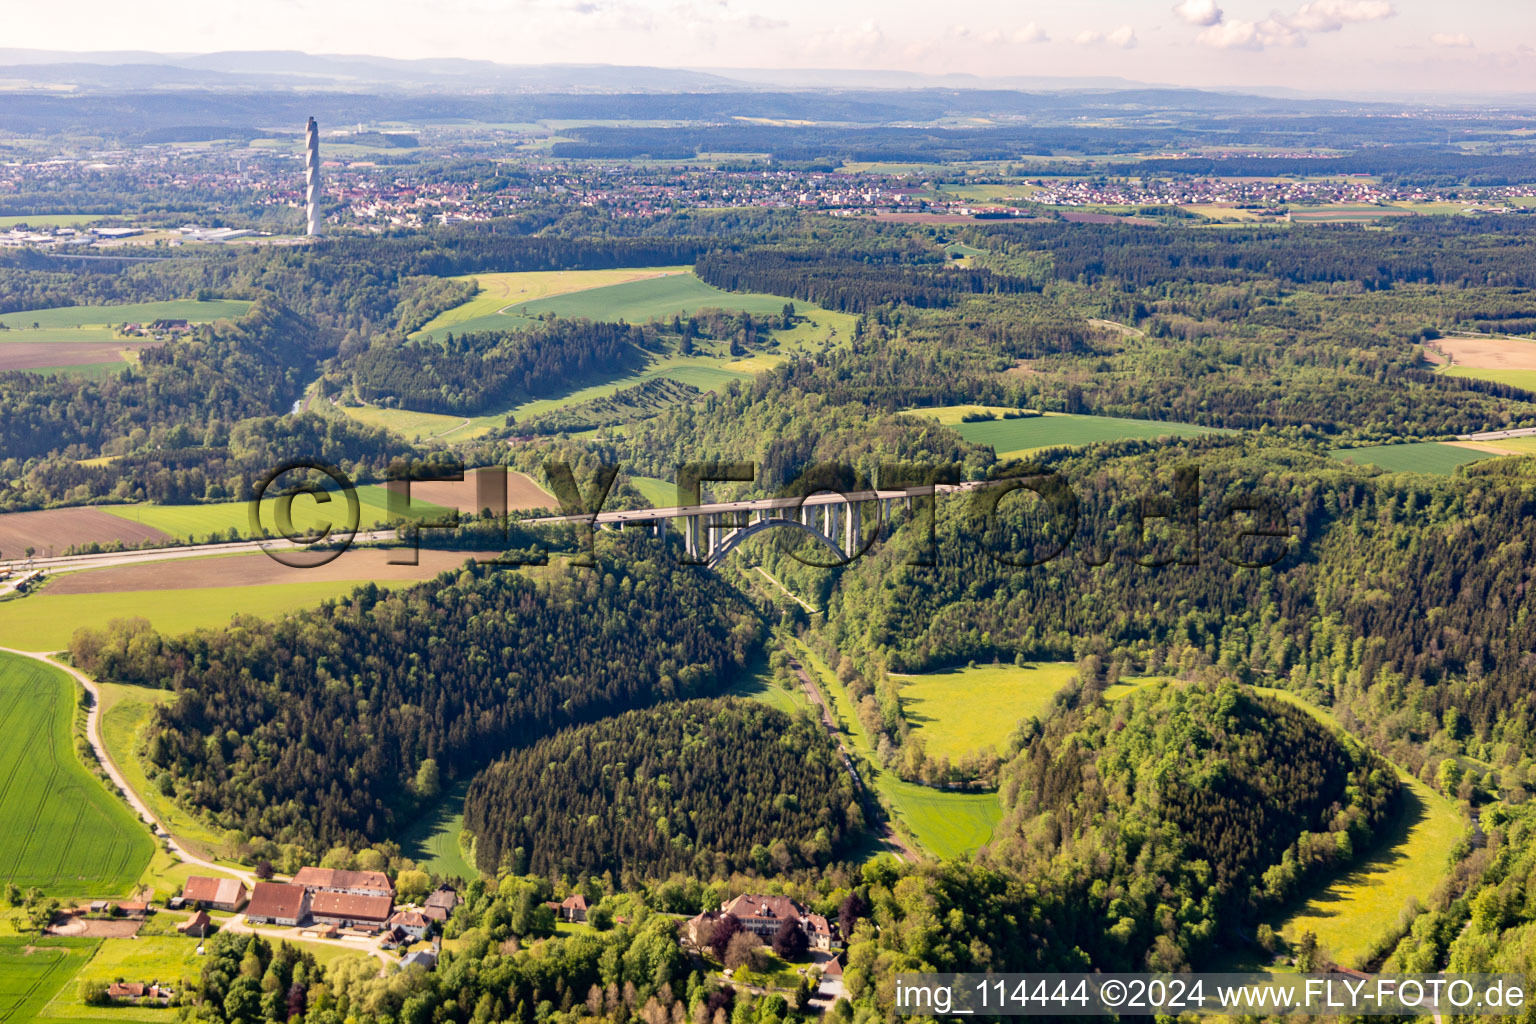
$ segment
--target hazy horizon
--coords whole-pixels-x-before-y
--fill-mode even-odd
[[[1268,0],[1090,0],[1074,6],[977,0],[957,15],[855,0],[831,8],[801,0],[522,0],[443,0],[426,20],[404,5],[347,0],[312,9],[287,0],[254,3],[178,0],[154,4],[65,0],[12,12],[6,40],[9,47],[74,52],[140,50],[167,54],[267,50],[409,59],[466,58],[516,65],[589,64],[746,72],[772,69],[1014,77],[1113,78],[1173,86],[1233,89],[1295,89],[1312,93],[1494,94],[1536,91],[1536,7],[1507,0],[1480,0],[1454,8],[1418,0],[1296,0],[1278,6]]]

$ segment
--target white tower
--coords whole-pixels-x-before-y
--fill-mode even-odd
[[[309,117],[306,129],[306,203],[307,235],[313,237],[321,234],[319,210],[320,190],[320,163],[318,126],[315,118]]]

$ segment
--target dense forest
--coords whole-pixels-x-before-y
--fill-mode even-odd
[[[1238,920],[1290,900],[1308,878],[1337,870],[1368,849],[1380,826],[1395,812],[1398,783],[1388,763],[1359,745],[1336,736],[1300,708],[1255,697],[1232,682],[1212,686],[1157,684],[1108,703],[1085,691],[1077,707],[1048,718],[1004,771],[1002,792],[1007,815],[985,859],[1058,894],[1067,904],[1056,916],[1075,925],[1077,943],[1097,968],[1175,970],[1200,961]]]
[[[490,766],[472,782],[465,805],[465,827],[475,835],[478,865],[490,875],[505,864],[516,874],[577,877],[611,872],[614,877],[662,877],[681,870],[708,879],[751,868],[763,873],[826,863],[863,822],[849,776],[818,723],[748,702],[690,701],[626,713],[546,738]]]
[[[178,699],[158,712],[147,736],[147,762],[181,802],[228,829],[314,848],[353,838],[378,838],[437,794],[438,780],[465,776],[510,747],[530,742],[549,731],[666,699],[708,694],[755,643],[759,626],[749,607],[721,581],[683,566],[645,537],[603,538],[611,565],[599,573],[570,573],[537,583],[520,574],[471,566],[404,591],[386,592],[370,584],[341,600],[269,625],[259,622],[171,638],[153,634],[140,622],[78,633],[71,649],[76,663],[95,676],[175,689]]]

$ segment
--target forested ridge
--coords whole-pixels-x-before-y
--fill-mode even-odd
[[[428,760],[447,779],[468,774],[508,749],[558,729],[660,700],[707,694],[752,646],[759,630],[754,613],[720,580],[676,563],[666,550],[643,538],[624,538],[605,550],[613,561],[600,573],[570,572],[536,583],[517,573],[470,567],[404,591],[387,593],[370,584],[345,599],[268,624],[257,621],[172,638],[127,628],[79,633],[71,648],[77,665],[102,678],[172,687],[178,699],[157,712],[146,742],[150,771],[166,777],[178,800],[229,829],[315,848],[354,838],[380,838],[435,794],[434,770],[417,778]]]
[[[851,782],[837,752],[817,722],[749,702],[696,700],[633,711],[548,737],[493,764],[473,780],[465,804],[465,827],[474,834],[479,867],[490,875],[506,865],[518,874],[660,878],[681,870],[703,878],[724,877],[737,870],[771,871],[824,864],[863,823]]]
[[[1396,809],[1398,783],[1390,765],[1364,748],[1336,736],[1298,707],[1255,697],[1232,682],[1212,686],[1157,684],[1106,704],[1087,691],[1078,707],[1050,717],[1026,740],[1003,774],[1004,820],[984,859],[1050,889],[1055,882],[1066,905],[1056,913],[1077,927],[1077,942],[1094,965],[1107,969],[1176,970],[1207,955],[1227,927],[1290,899],[1307,879],[1341,868],[1367,849],[1377,831]]]

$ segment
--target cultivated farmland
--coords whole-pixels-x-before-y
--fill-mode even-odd
[[[504,329],[512,322],[521,321],[516,308],[528,303],[568,293],[601,288],[649,278],[689,272],[686,266],[655,268],[635,268],[604,270],[540,271],[469,275],[454,280],[474,280],[481,289],[472,299],[439,315],[423,327],[416,336],[437,335],[441,333]]]
[[[69,306],[0,314],[0,322],[10,329],[31,329],[34,324],[41,328],[75,328],[149,322],[159,319],[183,319],[196,323],[238,318],[249,310],[251,303],[246,300],[215,300],[203,302],[192,300],[174,300],[119,305]]]
[[[71,507],[0,515],[0,559],[20,558],[29,546],[41,554],[52,552],[61,553],[70,546],[94,542],[102,544],[118,542],[135,547],[145,542],[164,542],[173,539],[170,534],[151,526],[129,520],[98,507]]]
[[[74,682],[61,670],[18,655],[0,653],[0,728],[10,741],[0,747],[0,882],[12,882],[24,889],[35,885],[55,895],[112,895],[126,892],[148,862],[154,847],[152,837],[126,806],[82,766],[73,748],[72,731],[76,699]]]
[[[0,937],[0,1024],[18,1024],[35,1019],[43,1008],[75,974],[97,947],[94,940],[48,937]]]
[[[933,409],[911,410],[916,414],[930,417],[953,426],[966,441],[992,446],[1000,457],[1010,457],[1049,447],[1084,445],[1099,442],[1132,439],[1152,439],[1166,437],[1183,437],[1226,432],[1218,429],[1190,424],[1100,416],[1052,413],[1008,419],[1002,418],[1004,410],[970,406],[956,406]],[[962,422],[963,415],[992,412],[997,419]]]
[[[1335,450],[1331,454],[1342,461],[1373,465],[1395,472],[1419,472],[1449,475],[1459,466],[1493,456],[1495,452],[1478,450],[1458,445],[1436,442],[1414,442]]]
[[[367,580],[284,583],[259,587],[231,586],[199,589],[53,595],[45,592],[0,603],[0,646],[37,650],[63,650],[81,625],[104,623],[115,618],[143,617],[163,633],[179,633],[206,627],[227,627],[234,615],[272,618],[346,595]]]

